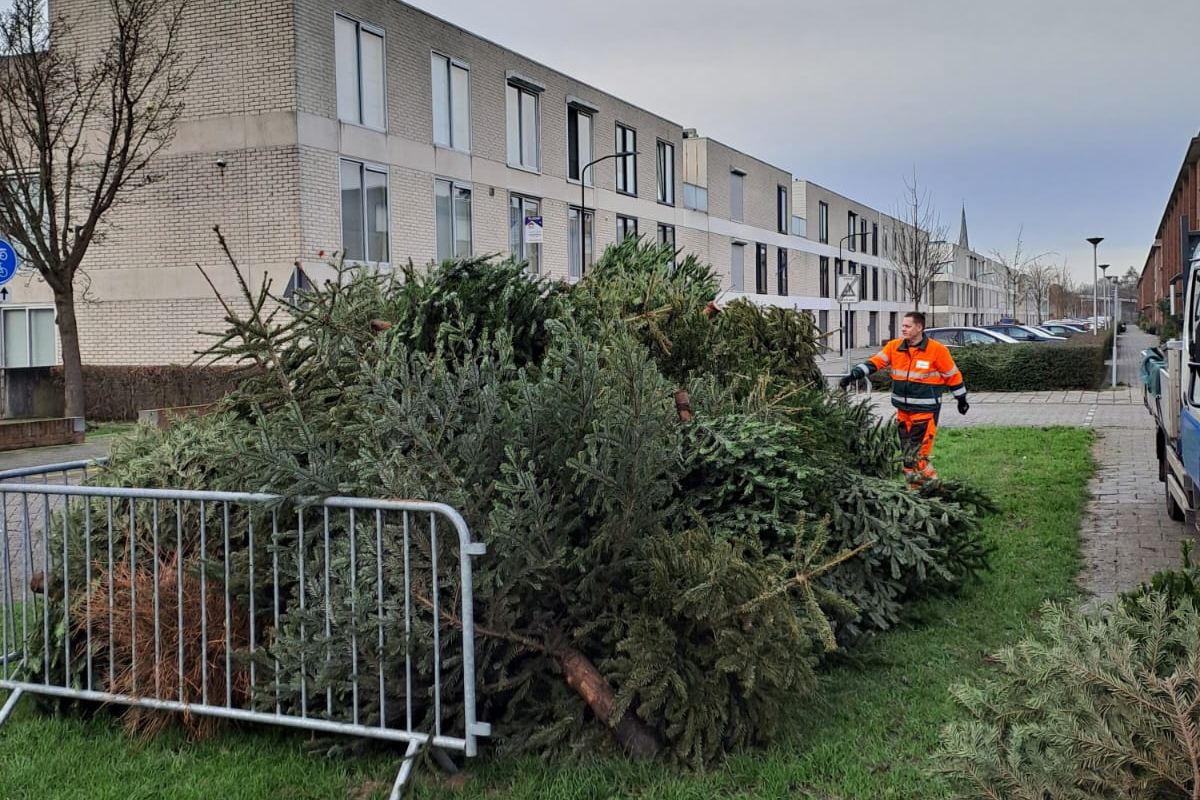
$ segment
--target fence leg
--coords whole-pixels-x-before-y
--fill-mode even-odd
[[[22,689],[16,687],[11,693],[4,705],[0,710],[0,725],[1,727],[11,714],[23,693]]]
[[[410,741],[405,755],[405,759],[400,769],[388,800],[400,800],[403,788],[412,769],[413,765],[413,760],[420,747],[419,741]]]

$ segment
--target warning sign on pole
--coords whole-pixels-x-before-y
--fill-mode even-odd
[[[856,303],[860,300],[858,285],[859,275],[855,274],[842,274],[836,276],[837,284],[837,294],[836,299],[839,304],[849,304]]]

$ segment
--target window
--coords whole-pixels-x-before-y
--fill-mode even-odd
[[[510,82],[507,86],[506,104],[507,110],[507,156],[509,165],[536,171],[539,167],[539,94],[528,87]]]
[[[434,52],[431,57],[431,66],[433,97],[433,127],[435,144],[463,151],[470,151],[470,121],[469,68],[463,63]]]
[[[540,274],[540,259],[541,245],[540,241],[531,241],[529,232],[526,227],[526,220],[541,219],[540,200],[516,195],[510,195],[509,214],[510,251],[516,260],[527,262],[528,271],[534,275]],[[533,226],[534,238],[540,237],[541,230],[540,226]]]
[[[743,205],[744,173],[739,171],[733,171],[730,175],[730,220],[740,222],[744,221]]]
[[[3,366],[7,368],[50,366],[57,364],[56,343],[55,310],[51,307],[28,307],[24,308],[4,308],[0,320],[0,336],[3,340],[2,344]]]
[[[828,216],[828,206],[825,202],[821,201],[818,206],[819,215],[818,216],[818,241],[821,243],[828,243],[829,239]]]
[[[674,148],[672,144],[659,140],[657,144],[657,198],[658,202],[671,205],[675,204],[674,191]]]
[[[450,259],[470,257],[472,253],[471,214],[471,187],[438,178],[435,182],[436,258],[439,263]]]
[[[787,272],[788,258],[788,249],[780,246],[777,250],[777,294],[785,297],[788,293],[788,276]]]
[[[707,211],[708,207],[707,192],[707,188],[686,182],[683,185],[683,203],[684,207],[700,211]]]
[[[338,116],[340,120],[383,130],[385,125],[384,31],[337,14],[335,18],[335,35],[336,87]]]
[[[867,264],[862,264],[860,272],[859,289],[859,294],[860,300],[866,300],[868,296],[867,268]]]
[[[767,245],[759,243],[756,248],[756,277],[755,292],[758,294],[766,294],[768,291],[768,249]]]
[[[616,163],[616,191],[624,194],[637,195],[636,168],[636,155],[626,157],[614,159]],[[616,132],[615,153],[636,153],[636,130],[617,123]]]
[[[657,223],[657,240],[660,245],[669,244],[673,249],[675,246],[675,230],[674,226],[663,223]]]
[[[879,271],[878,267],[872,267],[872,300],[879,300]]]
[[[856,251],[857,214],[853,211],[849,211],[847,220],[848,224],[847,237],[847,249],[852,252]]]
[[[787,188],[782,185],[777,185],[777,230],[781,233],[788,233],[789,216],[788,211]]]
[[[636,218],[617,215],[616,220],[616,227],[617,231],[616,240],[619,243],[630,237],[637,237],[638,231]]]
[[[590,173],[581,175],[593,158],[592,114],[578,106],[570,105],[567,110],[568,170],[568,180],[581,180],[587,185],[592,185],[595,176]]]
[[[384,169],[354,161],[342,160],[340,166],[341,210],[343,251],[346,260],[353,261],[386,262],[390,260],[389,249],[388,175]]]
[[[829,257],[820,255],[819,260],[820,264],[819,269],[819,279],[820,287],[819,296],[825,298],[830,297],[830,268]]]
[[[871,250],[872,255],[877,256],[879,255],[879,228],[877,223],[872,223]]]
[[[859,250],[865,254],[868,248],[867,239],[867,220],[864,218],[860,218],[859,222],[860,226],[860,245]]]
[[[826,310],[820,310],[818,313],[818,329],[823,333],[828,332],[829,318],[829,312]]]
[[[791,218],[791,234],[795,236],[806,237],[807,235],[805,218],[794,215]]]
[[[590,210],[583,210],[583,243],[581,248],[580,237],[580,208],[570,206],[568,215],[569,219],[569,238],[568,279],[580,280],[586,270],[593,262],[594,213]]]
[[[731,248],[730,276],[731,278],[731,289],[738,292],[743,291],[744,285],[744,244],[735,242]]]

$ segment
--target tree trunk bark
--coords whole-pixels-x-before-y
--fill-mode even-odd
[[[84,417],[85,398],[78,327],[75,311],[75,300],[73,292],[69,291],[64,293],[56,291],[54,295],[63,362],[65,415],[69,417]]]
[[[613,719],[616,700],[614,692],[607,681],[590,661],[579,651],[565,647],[552,652],[563,670],[567,684],[581,696],[599,720],[611,729],[615,740],[633,757],[639,759],[653,759],[661,753],[662,745],[652,729],[635,716],[631,711],[626,711],[620,719]]]

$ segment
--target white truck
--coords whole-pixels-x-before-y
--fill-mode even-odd
[[[1144,402],[1156,421],[1156,450],[1160,480],[1164,482],[1166,511],[1172,519],[1196,521],[1196,512],[1200,505],[1200,242],[1190,240],[1185,251],[1193,254],[1179,279],[1183,280],[1182,328],[1180,337],[1160,346],[1143,351],[1141,370]],[[1176,307],[1174,281],[1171,286],[1173,311]]]

